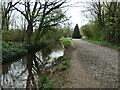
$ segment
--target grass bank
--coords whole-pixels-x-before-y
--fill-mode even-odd
[[[66,81],[66,74],[67,74],[70,67],[70,65],[71,53],[70,53],[72,49],[71,48],[72,38],[66,37],[68,38],[61,38],[60,40],[64,47],[65,47],[64,56],[62,57],[60,57],[56,60],[59,62],[60,62],[57,66],[56,68],[58,72],[57,71],[58,78],[57,82],[55,84],[55,88],[64,88],[64,84],[66,83],[65,79]]]
[[[44,43],[40,43],[35,46],[32,45],[32,43],[20,42],[4,42],[3,40],[2,45],[2,62],[4,63],[9,62],[15,59],[17,59],[24,56],[29,53],[34,52],[36,52],[37,50],[41,50],[40,49],[45,47],[47,45]]]
[[[68,47],[65,48],[64,56],[63,57],[68,60],[65,61],[69,64],[68,65],[67,68],[63,71],[60,73],[59,78],[59,79],[56,84],[56,88],[64,88],[65,83],[66,85],[66,80],[67,74],[68,74],[71,67],[70,66],[70,65],[71,55],[72,57],[71,53],[74,49],[71,47],[72,39],[71,38],[67,39],[70,40],[71,43],[70,43]],[[64,62],[63,61],[63,63],[64,63]],[[64,68],[64,67],[63,66],[63,68]],[[63,70],[63,69],[62,68],[62,70]]]
[[[54,88],[59,88],[55,86],[59,83],[57,83],[61,78],[63,74],[64,71],[68,69],[66,68],[69,68],[69,64],[68,59],[63,56],[62,56],[58,58],[57,58],[54,63],[52,69],[48,68],[50,69],[51,72],[52,70],[52,73],[48,72],[44,72],[39,78],[39,83],[38,81],[39,85],[39,88],[42,90],[48,90]]]
[[[67,53],[68,53],[69,48],[71,45],[72,38],[62,38],[60,39],[61,45],[62,43],[65,48],[64,56],[58,57],[53,64],[52,71],[51,69],[52,73],[52,74],[48,76],[47,77],[44,73],[43,76],[40,76],[39,81],[41,90],[45,90],[43,89],[48,90],[46,89],[50,90],[48,89],[58,88],[62,88],[62,87],[65,82],[64,83],[65,77],[64,79],[65,74],[70,66],[69,57]]]
[[[82,39],[82,40],[92,43],[104,46],[118,50],[120,50],[120,45],[113,44],[101,41],[94,40],[90,39]]]

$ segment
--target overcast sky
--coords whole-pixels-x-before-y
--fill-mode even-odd
[[[72,0],[69,2],[70,6],[69,8],[68,6],[67,16],[71,16],[70,22],[72,23],[72,27],[74,27],[77,23],[79,26],[80,27],[83,25],[87,24],[89,20],[87,20],[89,19],[85,17],[85,15],[82,11],[86,9],[87,8],[83,7],[89,4],[87,2],[91,0]],[[76,5],[71,5],[71,4],[75,4]],[[77,3],[79,4],[76,4]]]
[[[71,20],[72,24],[73,22],[72,27],[75,27],[75,24],[78,24],[80,28],[83,24],[84,25],[87,24],[89,21],[87,17],[85,17],[85,14],[81,11],[86,10],[85,6],[86,7],[91,4],[88,3],[95,1],[93,2],[100,1],[98,0],[70,0],[69,4],[74,4],[76,5],[73,5],[71,8],[70,6],[68,12],[67,10],[67,15],[70,16],[71,16],[70,22]],[[117,1],[115,0],[105,0],[108,2],[115,2]],[[89,13],[87,11],[87,15],[90,17],[91,17]],[[117,0],[119,3],[120,1],[120,0]],[[80,3],[76,4],[75,3],[79,2]],[[106,1],[104,0],[99,0],[102,1]]]
[[[66,12],[67,16],[71,16],[70,21],[68,21],[72,23],[72,27],[74,28],[77,23],[79,26],[80,27],[88,23],[90,21],[88,19],[82,11],[87,9],[85,7],[89,5],[88,1],[89,2],[94,1],[92,0],[67,0],[71,2],[68,3],[66,4],[71,6],[65,8],[68,9],[67,14]],[[86,14],[89,16],[90,16],[88,13]],[[109,0],[108,0],[106,1],[111,1]],[[103,0],[99,0],[101,1]]]
[[[77,23],[78,24],[80,28],[83,24],[84,25],[88,23],[88,19],[87,19],[82,11],[86,9],[87,8],[83,7],[87,5],[87,2],[91,1],[89,0],[68,0],[69,2],[63,5],[65,6],[67,5],[66,4],[71,6],[65,8],[67,9],[65,10],[69,10],[66,12],[67,16],[71,16],[70,21],[69,19],[70,24],[71,22],[72,24],[73,29]],[[17,20],[19,15],[20,14],[17,14],[16,18],[17,17]],[[19,21],[18,24],[20,23]]]
[[[71,5],[65,9],[68,9],[67,14],[67,16],[71,16],[70,22],[72,23],[72,27],[75,27],[76,24],[78,24],[80,28],[82,25],[83,25],[87,24],[89,22],[88,18],[86,18],[84,13],[82,11],[86,9],[84,6],[88,6],[88,2],[94,1],[98,1],[96,0],[67,0],[71,2],[67,3],[67,5]],[[17,0],[13,0],[11,1],[15,1]],[[112,0],[108,0],[106,1],[110,1]],[[31,0],[33,1],[35,0]],[[101,1],[103,0],[99,0]],[[117,0],[119,1],[120,1],[120,0]],[[79,4],[76,4],[77,3]]]

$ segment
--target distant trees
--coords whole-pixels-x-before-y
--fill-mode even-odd
[[[71,27],[72,28],[70,23],[66,22],[65,22],[63,27],[63,25],[59,25],[52,27],[46,29],[48,30],[47,33],[42,36],[41,41],[45,41],[43,40],[48,41],[46,40],[51,41],[59,41],[61,37],[71,37],[72,32],[71,29],[72,31]]]
[[[71,25],[72,27],[72,23],[67,22],[67,24],[66,22],[62,28],[61,26],[61,28],[63,32],[63,36],[66,37],[72,37],[72,31],[73,33],[72,29]]]
[[[92,39],[99,40],[101,40],[109,43],[120,44],[120,19],[119,15],[120,17],[120,2],[119,2],[116,0],[116,2],[106,2],[104,1],[92,2],[92,4],[89,10],[94,17],[94,21],[93,19],[91,23],[90,21],[90,24],[88,24],[82,27],[81,29],[83,29],[83,27],[88,26],[90,27],[85,29],[88,29],[85,31],[90,30],[87,32],[91,34],[92,32]],[[87,35],[88,38],[89,36],[89,34],[85,34]]]
[[[36,0],[34,1],[30,0],[20,1],[20,0],[15,2],[9,1],[11,2],[1,2],[1,12],[2,20],[1,27],[2,25],[2,30],[9,30],[9,26],[14,30],[15,25],[17,25],[18,25],[16,29],[24,29],[25,33],[24,38],[25,41],[29,43],[31,42],[31,38],[34,32],[34,41],[33,39],[34,44],[35,44],[40,41],[40,40],[46,33],[50,33],[47,31],[52,30],[51,27],[56,26],[62,24],[69,19],[65,16],[66,11],[62,9],[64,8],[63,4],[66,3],[66,0]],[[17,12],[18,14],[16,21],[15,19],[15,24],[12,21],[11,26],[10,24],[10,20],[14,19],[11,17],[13,10],[15,10],[14,13]],[[18,17],[23,17],[20,19],[21,18]],[[19,21],[21,20],[21,22]],[[24,23],[23,21],[24,19]],[[23,26],[20,26],[21,25]]]
[[[72,38],[81,38],[81,37],[80,33],[79,28],[77,23],[74,29],[74,31],[72,35]]]
[[[4,30],[9,30],[10,19],[13,9],[14,11],[13,7],[19,2],[14,3],[10,2],[6,3],[7,2],[1,2],[1,18],[2,16],[1,20],[2,18],[1,23],[1,29]]]
[[[88,25],[85,25],[80,28],[82,35],[84,35],[86,38],[91,39],[93,37],[90,29],[90,25],[86,24]]]

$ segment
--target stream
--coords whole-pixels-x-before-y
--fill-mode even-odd
[[[42,68],[43,70],[43,64],[45,68],[46,67],[50,67],[55,60],[56,59],[59,57],[64,55],[64,49],[62,45],[58,43],[51,43],[53,44],[49,45],[45,48],[35,53],[31,53],[25,56],[18,60],[16,60],[13,62],[8,63],[4,65],[2,65],[2,71],[1,84],[3,89],[6,88],[38,88],[38,79],[41,73]]]

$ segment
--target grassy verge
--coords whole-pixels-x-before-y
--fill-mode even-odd
[[[4,42],[3,40],[2,45],[2,62],[5,63],[11,61],[11,60],[19,58],[26,55],[27,54],[31,52],[33,52],[42,48],[46,45],[42,43],[41,43],[34,47],[34,45],[33,47],[31,43],[19,42]]]
[[[42,74],[39,78],[38,83],[39,84],[39,88],[42,90],[48,90],[52,88],[55,88],[55,83],[57,80],[57,78],[56,78],[49,80],[47,75],[46,74]]]
[[[59,73],[57,82],[56,83],[55,88],[64,88],[64,86],[66,83],[66,77],[70,68],[70,65],[71,55],[72,57],[71,53],[73,50],[74,49],[70,46],[67,48],[65,48],[64,56],[58,58],[57,61],[57,62],[61,62],[56,66],[56,70],[58,74]]]
[[[65,48],[68,48],[71,44],[72,38],[67,37],[67,38],[62,37],[60,40],[61,44],[62,43]]]
[[[60,62],[57,66],[56,69],[58,71],[62,71],[66,70],[69,66],[69,62],[67,58],[63,56],[60,57],[55,61]]]
[[[82,39],[82,40],[92,43],[104,46],[115,49],[119,49],[118,50],[120,49],[120,45],[117,45],[105,42],[95,40],[87,39]]]
[[[42,90],[49,90],[55,88],[62,88],[62,83],[64,83],[64,78],[66,70],[70,67],[70,64],[68,56],[65,54],[64,55],[64,56],[59,57],[56,59],[55,60],[54,64],[53,62],[53,67],[51,68],[52,74],[48,73],[50,74],[44,74],[39,77],[39,84],[40,82],[39,88]],[[60,41],[63,45],[65,48],[65,52],[68,50],[71,44],[72,38],[61,38]]]
[[[69,66],[69,62],[67,58],[63,56],[60,57],[55,60],[56,66],[54,66],[54,70],[53,68],[54,72],[51,76],[50,72],[49,74],[46,72],[44,72],[44,73],[40,75],[38,83],[39,83],[39,88],[42,90],[49,90],[55,88],[56,88],[56,84],[60,79],[63,73],[63,71],[65,71]]]

